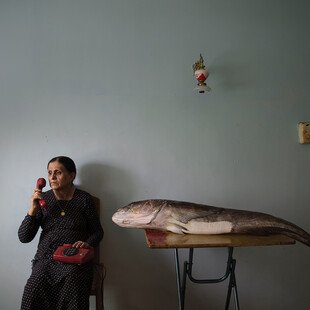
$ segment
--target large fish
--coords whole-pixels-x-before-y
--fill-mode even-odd
[[[303,243],[310,246],[310,235],[301,228],[296,225],[284,220],[265,213],[215,207],[206,205],[170,200],[145,200],[134,202],[117,210],[112,217],[113,222],[122,227],[132,228],[155,229],[168,231],[180,234],[226,234],[230,233],[243,234],[265,235],[274,234],[283,234]]]

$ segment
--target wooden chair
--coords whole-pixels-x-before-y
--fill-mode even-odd
[[[99,246],[95,248],[94,267],[94,275],[90,296],[95,296],[96,300],[96,310],[104,310],[103,294],[104,284],[104,280],[106,272],[105,268],[103,263],[100,262],[100,251]],[[100,216],[100,199],[96,197],[93,196],[94,203],[99,216]]]

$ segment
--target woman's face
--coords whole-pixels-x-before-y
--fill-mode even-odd
[[[71,172],[68,171],[60,162],[56,161],[52,162],[48,165],[48,178],[50,186],[53,190],[60,190],[65,189],[71,187],[73,181],[75,177],[75,173]]]

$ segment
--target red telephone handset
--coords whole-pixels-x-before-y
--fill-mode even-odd
[[[36,187],[41,190],[46,186],[46,180],[44,178],[40,178],[37,180]],[[43,199],[39,199],[38,202],[40,206],[40,207],[45,208],[47,205],[46,201]]]

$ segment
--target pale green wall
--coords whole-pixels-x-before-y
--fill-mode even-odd
[[[102,219],[106,234],[102,244],[103,256],[108,272],[105,284],[106,310],[168,310],[177,309],[173,251],[147,250],[142,231],[122,229],[111,223],[111,216],[117,208],[135,200],[151,198],[166,198],[199,202],[219,206],[267,212],[288,219],[309,231],[309,174],[310,145],[299,145],[297,135],[297,122],[310,121],[309,88],[310,51],[309,34],[309,1],[203,0],[139,0],[57,0],[0,0],[0,81],[1,205],[0,310],[18,310],[24,284],[30,272],[30,262],[34,254],[37,241],[24,246],[17,240],[17,229],[26,212],[35,179],[46,174],[45,167],[48,160],[55,155],[64,154],[73,157],[79,169],[78,185],[101,198],[103,206]],[[298,244],[290,247],[248,248],[236,250],[237,278],[242,309],[307,310],[309,303],[310,253],[308,247]],[[189,284],[187,298],[189,310],[222,309],[227,283],[215,286],[200,286]],[[226,251],[212,250],[198,252],[197,263],[210,262],[210,268],[194,263],[197,276],[214,276],[222,272]],[[210,94],[200,95],[193,91],[195,84],[190,68],[201,52],[211,73],[208,82],[212,89]]]

